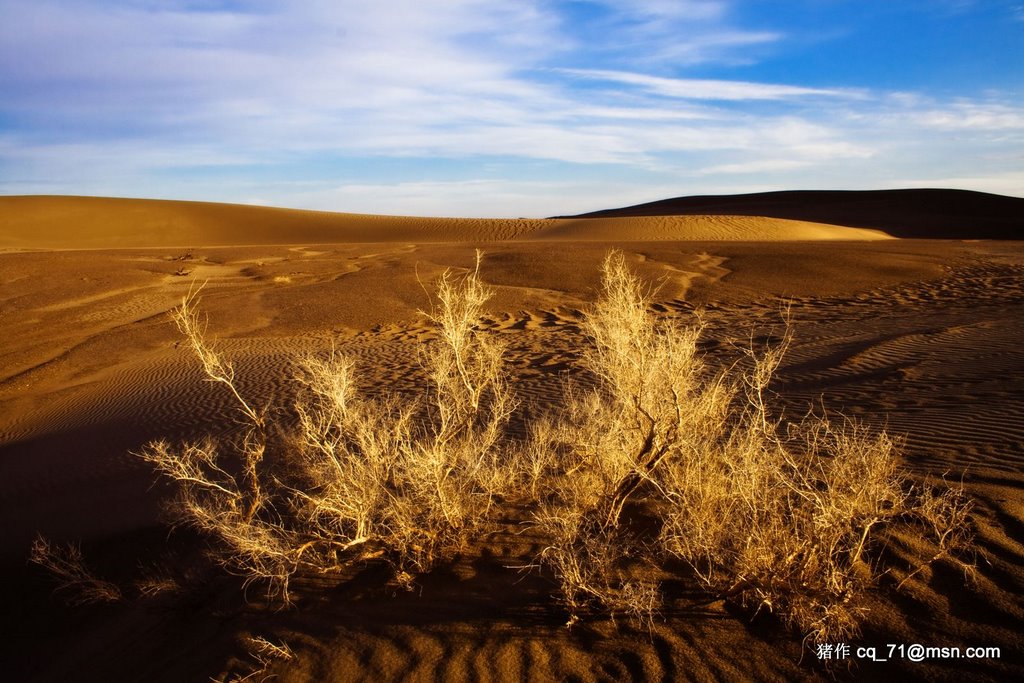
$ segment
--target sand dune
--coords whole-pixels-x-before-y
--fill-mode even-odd
[[[419,224],[410,218],[402,239],[306,239],[341,231],[373,238],[373,220],[239,207],[139,204],[147,231],[135,235],[124,204],[77,227],[62,225],[56,208],[37,243],[27,226],[3,234],[11,250],[0,257],[0,505],[0,564],[13,591],[3,613],[5,675],[13,680],[202,680],[252,672],[243,638],[256,634],[290,645],[298,657],[268,670],[282,680],[495,680],[856,679],[1011,680],[1024,676],[1018,650],[1024,626],[1024,409],[1024,247],[1019,243],[882,240],[832,241],[829,227],[745,218],[566,221],[493,228],[488,242],[433,224],[444,240],[410,239]],[[581,315],[596,295],[599,265],[609,247],[621,248],[633,270],[657,286],[653,308],[659,316],[687,318],[700,307],[709,326],[703,347],[710,363],[733,363],[737,348],[779,326],[782,302],[789,303],[796,336],[773,389],[795,419],[813,402],[906,436],[905,464],[912,473],[962,481],[975,503],[979,579],[967,587],[953,566],[939,563],[896,593],[887,578],[872,603],[869,627],[858,643],[1001,647],[1001,658],[888,662],[828,670],[768,613],[753,620],[722,603],[697,604],[678,586],[651,631],[603,619],[568,631],[549,576],[513,569],[530,563],[544,542],[512,515],[481,544],[419,580],[414,592],[399,591],[372,567],[352,582],[325,575],[300,578],[296,609],[279,611],[240,599],[237,582],[198,561],[203,542],[181,530],[170,534],[160,519],[160,502],[168,493],[131,453],[153,438],[193,439],[230,430],[235,423],[231,398],[203,378],[166,314],[189,288],[205,281],[202,307],[219,348],[236,363],[240,389],[249,397],[288,399],[289,360],[299,352],[335,348],[355,357],[367,392],[414,390],[422,383],[421,342],[435,334],[418,311],[431,306],[425,290],[445,269],[468,270],[481,243],[486,251],[480,273],[496,293],[480,326],[504,337],[522,405],[537,412],[559,400],[565,376],[587,380],[579,367]],[[176,597],[73,610],[52,597],[49,578],[24,565],[27,546],[37,531],[58,539],[81,539],[96,571],[127,586],[145,576],[173,576],[182,588]],[[884,550],[891,561],[909,563],[923,553],[920,539],[896,535]],[[145,241],[187,234],[196,242],[132,246],[140,234]],[[728,241],[739,235],[770,235],[773,229],[790,241]],[[203,244],[203,235],[241,240],[231,247]],[[280,243],[282,226],[304,237],[296,244]],[[77,246],[70,250],[44,250],[48,239]],[[8,226],[12,198],[0,201]],[[692,241],[699,233],[722,241]]]
[[[674,215],[732,215],[763,216],[820,222],[828,224],[877,229],[897,237],[963,239],[1024,239],[1024,198],[960,190],[930,189],[902,189],[874,191],[787,191],[732,195],[679,197],[622,208],[597,211],[581,215],[576,218],[665,216]]]
[[[134,247],[169,247],[188,248],[218,246],[385,242],[489,242],[529,239],[607,240],[612,239],[663,240],[737,240],[878,239],[886,236],[878,231],[854,229],[797,221],[743,217],[648,217],[590,220],[427,218],[337,213],[198,202],[78,197],[17,196],[0,198],[0,249],[84,249]]]
[[[651,216],[603,218],[551,219],[551,225],[530,235],[542,239],[615,241],[625,239],[650,240],[740,241],[861,240],[891,239],[889,235],[878,230],[843,227],[821,223],[755,216],[719,215],[681,216]]]
[[[0,247],[69,249],[131,247],[179,247],[356,242],[502,240],[515,238],[545,225],[543,220],[414,218],[382,215],[349,214],[201,202],[75,197],[20,196],[0,198]]]

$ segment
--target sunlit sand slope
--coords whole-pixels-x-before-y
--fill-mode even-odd
[[[177,247],[386,242],[490,242],[523,239],[620,240],[757,240],[884,239],[884,233],[789,220],[720,216],[548,220],[544,219],[481,219],[410,217],[321,212],[216,203],[79,197],[22,196],[0,198],[0,248],[31,249],[81,249],[144,247]]]
[[[891,239],[886,233],[877,230],[845,227],[802,221],[752,216],[718,215],[695,215],[691,216],[649,216],[604,218],[552,219],[551,224],[535,234],[537,238],[567,240],[596,240],[605,241],[628,240],[762,241],[839,240],[868,240]]]
[[[877,229],[898,237],[965,239],[1024,239],[1024,198],[961,190],[939,189],[898,189],[870,191],[785,191],[730,195],[687,196],[661,200],[633,206],[597,211],[577,216],[578,218],[689,215],[730,215],[763,216],[820,222],[829,224]]]
[[[500,240],[512,239],[534,230],[544,224],[544,220],[422,218],[323,212],[217,203],[133,199],[49,196],[0,197],[0,248],[60,248],[179,247],[350,242]]]

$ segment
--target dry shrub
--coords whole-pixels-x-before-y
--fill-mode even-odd
[[[275,512],[275,504],[281,503],[262,481],[266,471],[261,468],[265,447],[262,436],[249,433],[236,447],[233,456],[240,457],[242,464],[224,462],[219,445],[210,438],[176,447],[163,440],[151,443],[137,455],[178,484],[177,496],[169,508],[174,520],[192,527],[216,540],[211,554],[217,562],[232,572],[244,577],[246,586],[254,582],[264,582],[271,594],[286,595],[289,577],[295,571],[297,559],[294,548],[297,538]]]
[[[387,552],[401,567],[402,573],[426,571],[436,561],[460,549],[490,516],[494,496],[508,489],[506,427],[515,403],[504,369],[503,348],[496,339],[475,327],[490,293],[479,280],[479,253],[475,270],[460,278],[445,271],[438,286],[438,306],[426,316],[436,324],[440,338],[425,347],[422,359],[428,380],[427,396],[368,399],[357,394],[353,362],[334,354],[325,361],[308,357],[301,362],[300,380],[307,390],[297,406],[301,421],[299,459],[302,488],[292,490],[305,528],[319,541],[313,551],[328,551],[320,563],[329,566],[340,554],[362,545]]]
[[[269,671],[275,661],[291,662],[296,659],[295,653],[287,643],[283,642],[279,644],[273,642],[262,636],[249,636],[244,638],[244,644],[247,654],[255,663],[251,665],[248,673],[227,674],[217,679],[211,679],[218,683],[242,683],[246,681],[265,681],[277,678],[276,674],[270,674]]]
[[[966,496],[962,482],[954,487],[943,481],[941,485],[931,485],[928,481],[914,489],[916,504],[912,512],[935,543],[937,551],[929,561],[911,569],[898,585],[900,587],[935,561],[945,560],[962,570],[966,581],[972,582],[976,579],[975,548],[969,517],[975,503]]]
[[[561,581],[563,598],[574,620],[588,602],[614,607],[639,584],[621,581],[622,559],[648,547],[651,524],[632,524],[623,510],[643,504],[658,517],[657,541],[663,555],[681,559],[711,595],[736,600],[756,610],[769,609],[816,641],[835,641],[856,633],[862,614],[861,598],[879,574],[868,557],[872,540],[885,524],[923,520],[931,526],[941,546],[951,548],[968,542],[967,505],[960,497],[910,487],[898,471],[898,447],[886,433],[874,433],[848,420],[839,424],[811,415],[782,434],[770,408],[768,386],[789,341],[788,332],[762,352],[748,351],[747,370],[710,371],[696,349],[702,327],[669,320],[658,323],[649,311],[649,295],[618,253],[611,253],[603,264],[603,293],[584,323],[592,344],[583,361],[598,381],[594,390],[576,393],[563,412],[535,433],[529,451],[549,454],[547,464],[532,469],[557,473],[533,488],[546,491],[550,499],[537,513],[536,522],[552,540],[540,558]],[[646,559],[653,567],[660,554],[649,549]],[[640,602],[655,607],[659,601],[645,597]],[[639,593],[650,595],[653,583]]]
[[[173,508],[177,521],[195,527],[216,540],[214,555],[230,571],[267,586],[270,594],[287,601],[289,578],[298,571],[347,571],[369,559],[383,557],[396,565],[398,577],[409,577],[461,548],[489,517],[494,497],[508,489],[514,480],[505,442],[507,422],[515,404],[502,361],[503,346],[475,326],[490,293],[479,279],[479,252],[476,269],[461,277],[445,271],[438,286],[438,303],[428,316],[438,328],[439,338],[427,345],[422,358],[430,386],[425,396],[371,398],[359,393],[354,361],[338,353],[297,359],[297,430],[270,430],[265,419],[238,391],[232,366],[206,342],[194,292],[184,298],[174,317],[210,380],[227,386],[246,422],[241,436],[228,444],[228,457],[221,455],[222,445],[210,440],[174,447],[162,441],[150,445],[139,455],[179,485]]]
[[[140,454],[178,484],[177,518],[217,539],[216,558],[228,568],[287,601],[289,579],[296,571],[350,571],[372,557],[391,561],[401,582],[461,549],[487,527],[498,500],[513,493],[534,504],[534,523],[548,539],[539,561],[557,576],[571,623],[594,610],[632,616],[648,623],[662,603],[658,580],[670,558],[689,568],[690,577],[712,597],[736,601],[755,611],[768,610],[816,641],[838,641],[856,633],[864,611],[862,598],[881,573],[872,549],[881,530],[892,524],[916,524],[934,535],[939,558],[956,559],[970,545],[969,502],[956,490],[910,485],[898,470],[899,446],[886,433],[812,414],[785,429],[771,409],[770,383],[789,342],[789,334],[722,371],[708,368],[697,348],[702,325],[657,319],[649,312],[650,294],[615,252],[603,264],[603,293],[583,323],[590,342],[582,355],[594,388],[567,387],[561,409],[528,425],[529,440],[521,449],[509,439],[507,426],[516,404],[504,367],[502,344],[476,326],[490,293],[479,280],[479,267],[459,277],[447,271],[438,282],[436,305],[427,315],[439,333],[421,355],[427,381],[423,395],[371,397],[360,391],[355,362],[340,353],[297,359],[296,428],[282,432],[238,392],[232,367],[205,341],[193,294],[185,298],[175,317],[210,380],[227,386],[246,423],[234,442],[204,441],[177,447],[158,441]]]
[[[860,599],[877,575],[866,557],[873,529],[906,514],[912,506],[896,468],[894,444],[885,434],[872,434],[850,422],[838,428],[821,418],[811,418],[784,440],[772,429],[765,433],[763,415],[756,407],[740,417],[734,436],[707,454],[711,464],[703,473],[684,467],[666,467],[664,486],[672,504],[666,510],[662,538],[664,549],[688,563],[709,590],[718,595],[732,597],[757,609],[770,609],[816,641],[836,641],[855,634],[861,613]]]
[[[638,538],[620,529],[601,527],[591,513],[595,509],[578,500],[568,502],[560,497],[541,505],[534,522],[544,530],[548,543],[541,553],[540,562],[558,577],[561,591],[561,602],[570,614],[566,626],[571,627],[587,615],[607,613],[614,619],[619,614],[649,627],[662,603],[659,582],[650,578],[657,570],[651,560],[650,548],[645,548]]]
[[[247,586],[253,582],[265,582],[270,592],[287,596],[288,579],[297,566],[294,554],[295,536],[276,513],[276,505],[283,503],[267,485],[268,472],[264,462],[268,441],[264,411],[255,410],[238,391],[233,366],[206,341],[204,323],[198,314],[198,292],[191,289],[171,316],[199,361],[208,380],[223,386],[230,392],[243,419],[242,434],[225,445],[232,452],[226,459],[222,454],[222,445],[209,438],[175,447],[162,439],[148,445],[137,455],[178,484],[177,498],[170,507],[175,521],[187,524],[219,541],[212,554],[220,564],[244,577]]]
[[[74,605],[82,605],[117,602],[123,600],[123,594],[119,587],[115,584],[97,577],[85,564],[80,546],[74,542],[62,546],[55,544],[39,534],[32,544],[29,557],[31,562],[40,566],[58,581],[55,591],[62,594],[68,603]]]
[[[649,551],[643,553],[644,541],[622,518],[626,505],[661,488],[667,463],[691,449],[700,457],[700,443],[719,441],[733,391],[721,376],[708,373],[697,351],[700,327],[684,327],[671,320],[656,325],[648,309],[649,297],[640,281],[630,274],[621,255],[612,253],[603,264],[603,294],[583,323],[592,344],[583,353],[583,363],[597,380],[597,387],[590,391],[570,389],[563,413],[554,417],[543,432],[536,432],[529,450],[540,450],[560,466],[545,486],[552,501],[541,508],[535,520],[552,540],[540,558],[561,580],[563,598],[571,613],[570,622],[575,622],[586,598],[589,602],[627,612],[622,603],[624,595],[655,595],[658,585],[641,577],[624,581],[622,557],[640,558],[652,566],[657,558]],[[653,608],[659,603],[653,598],[640,601]]]

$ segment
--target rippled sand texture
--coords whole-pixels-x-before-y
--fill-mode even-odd
[[[233,584],[203,583],[177,601],[72,609],[51,598],[48,580],[24,566],[28,545],[37,530],[59,539],[82,538],[97,567],[114,577],[129,577],[199,550],[184,534],[169,535],[159,522],[159,501],[166,492],[130,453],[154,437],[193,438],[230,429],[233,417],[229,398],[202,377],[166,315],[184,293],[201,282],[210,335],[235,363],[243,394],[260,397],[287,396],[289,359],[298,352],[335,346],[356,357],[368,391],[415,389],[421,377],[416,344],[433,334],[417,311],[431,305],[424,289],[446,268],[470,268],[476,246],[486,250],[480,274],[497,292],[481,325],[505,336],[520,398],[535,412],[557,400],[564,377],[577,375],[581,313],[595,297],[600,260],[612,245],[623,250],[634,270],[658,285],[655,308],[659,315],[688,317],[700,307],[708,324],[704,347],[711,361],[732,362],[735,349],[780,328],[780,310],[787,301],[796,338],[774,387],[795,419],[813,402],[906,436],[906,464],[913,472],[962,481],[977,503],[974,519],[980,543],[978,585],[967,588],[951,569],[928,571],[897,595],[887,591],[874,607],[864,643],[1000,646],[1003,659],[860,665],[853,675],[1006,680],[1024,675],[1019,653],[1024,615],[1024,290],[1024,250],[1020,243],[886,240],[864,242],[624,241],[611,230],[592,240],[569,229],[557,240],[414,242],[405,238],[377,243],[8,251],[0,257],[0,514],[0,554],[15,591],[3,621],[10,635],[3,646],[14,680],[198,680],[249,670],[242,637],[258,635],[289,643],[298,658],[270,669],[281,680],[516,680],[829,679],[796,638],[767,619],[750,620],[717,602],[701,605],[678,590],[651,632],[605,621],[567,631],[549,579],[515,568],[529,563],[543,543],[514,515],[483,544],[420,581],[412,593],[397,592],[372,571],[351,583],[303,578],[296,608],[278,612],[240,602]],[[895,538],[887,552],[896,558],[914,558],[915,538]]]

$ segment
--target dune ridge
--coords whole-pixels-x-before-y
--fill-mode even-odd
[[[505,219],[417,217],[340,213],[205,202],[60,196],[0,196],[0,249],[78,249],[235,246],[256,245],[402,242],[421,243],[444,242],[493,242],[523,240],[603,240],[610,239],[661,240],[874,240],[888,237],[880,231],[846,228],[804,221],[744,216],[670,216],[582,219]]]
[[[1024,198],[970,191],[926,188],[913,189],[852,191],[785,191],[729,195],[684,196],[625,207],[579,214],[576,218],[665,216],[674,215],[740,215],[782,218],[881,230],[895,237],[961,239],[1024,239]]]

